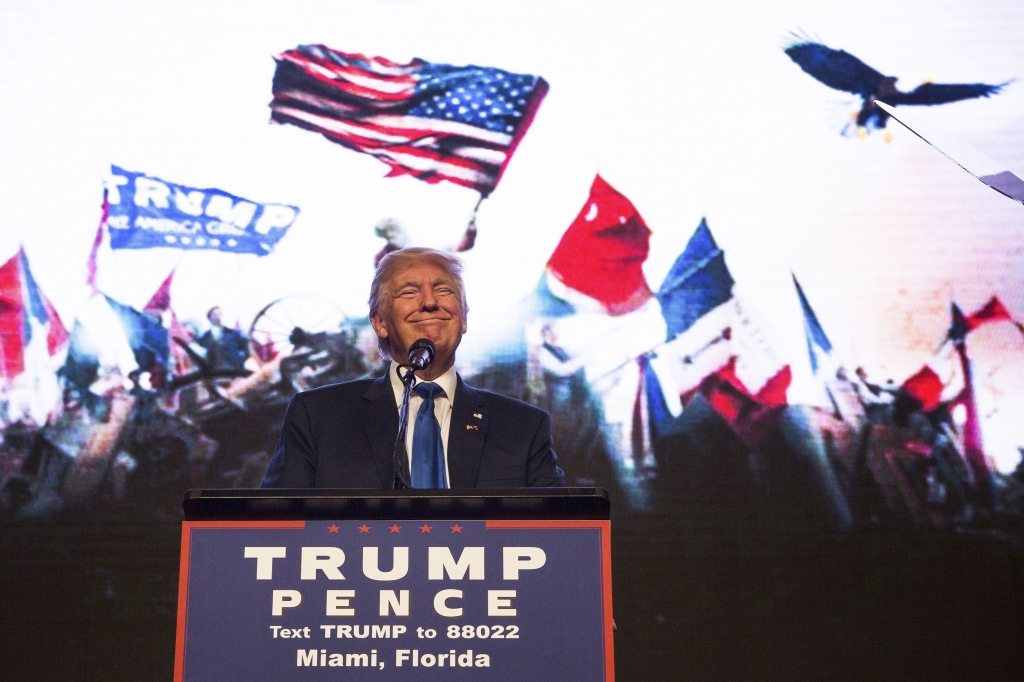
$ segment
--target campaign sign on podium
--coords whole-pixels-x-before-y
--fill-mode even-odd
[[[606,492],[575,490],[479,494],[469,498],[431,491],[363,495],[298,492],[240,496],[236,490],[190,493],[193,508],[183,525],[175,680],[189,682],[212,680],[508,680],[613,680],[610,543]]]

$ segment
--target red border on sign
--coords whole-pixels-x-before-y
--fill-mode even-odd
[[[306,521],[183,521],[182,525],[181,554],[179,568],[179,583],[174,673],[173,682],[182,682],[188,594],[191,540],[191,530],[197,528],[209,528],[232,529],[242,528],[251,529],[304,529]]]
[[[604,617],[604,626],[605,678],[606,682],[614,682],[614,628],[612,608],[611,548],[610,531],[610,520],[560,521],[537,520],[509,521],[485,521],[487,529],[511,529],[522,528],[537,529],[541,528],[554,529],[599,529],[601,536],[602,570],[602,597]]]
[[[614,627],[612,612],[612,591],[610,521],[591,520],[581,521],[557,521],[537,520],[533,521],[485,521],[485,529],[541,528],[552,529],[596,529],[600,531],[602,560],[602,597],[604,625],[605,682],[614,682]],[[226,529],[304,529],[307,521],[184,521],[182,526],[181,555],[179,569],[179,583],[174,682],[182,682],[185,641],[192,529],[207,529],[211,528]]]

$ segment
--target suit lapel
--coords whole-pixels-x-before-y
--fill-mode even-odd
[[[395,441],[398,431],[398,411],[388,372],[384,375],[373,382],[363,396],[365,400],[364,406],[363,423],[375,466],[385,489],[390,489],[393,484],[394,475],[393,456]]]
[[[487,429],[488,417],[482,396],[475,390],[466,385],[459,376],[449,429],[448,448],[448,466],[450,478],[450,488],[473,488],[477,482]]]

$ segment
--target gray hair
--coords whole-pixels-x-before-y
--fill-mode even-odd
[[[460,312],[464,318],[469,312],[462,275],[463,265],[460,259],[448,253],[430,248],[412,247],[391,252],[384,256],[378,264],[372,281],[368,303],[370,317],[379,316],[389,307],[388,283],[400,271],[415,262],[425,262],[439,268],[452,278],[460,303]],[[391,345],[389,338],[378,337],[378,345],[381,356],[388,360],[392,360]]]

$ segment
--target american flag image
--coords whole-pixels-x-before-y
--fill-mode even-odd
[[[549,87],[545,80],[537,76],[513,73],[490,67],[437,65],[417,58],[404,65],[384,58],[339,52],[322,45],[304,45],[276,56],[271,119],[317,132],[350,149],[374,156],[392,167],[388,177],[408,174],[432,184],[443,180],[469,187],[486,197],[496,187],[520,140],[525,134]]]

